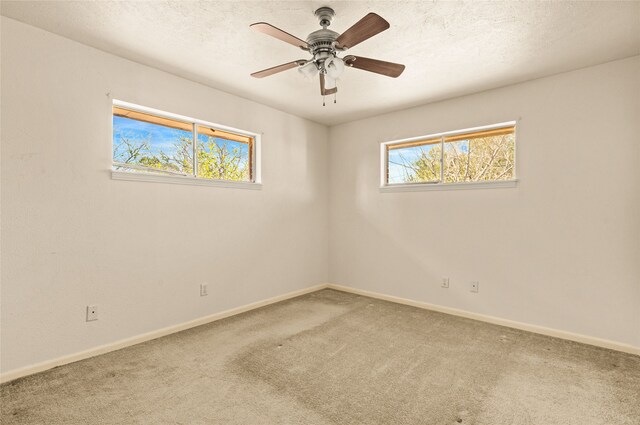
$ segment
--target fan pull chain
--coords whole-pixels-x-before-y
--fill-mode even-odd
[[[323,106],[326,106],[325,101],[325,97],[323,94]]]

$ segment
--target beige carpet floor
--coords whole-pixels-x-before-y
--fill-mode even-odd
[[[373,425],[379,424],[570,425],[640,425],[640,357],[424,310],[330,290],[323,290],[210,324],[14,381],[0,387],[1,424],[190,424],[236,424]]]

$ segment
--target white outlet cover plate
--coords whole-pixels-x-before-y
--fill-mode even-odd
[[[97,305],[88,305],[86,309],[86,322],[98,320],[98,314]]]

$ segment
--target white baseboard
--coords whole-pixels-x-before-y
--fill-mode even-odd
[[[62,365],[96,356],[198,326],[302,295],[327,288],[397,303],[472,319],[540,334],[573,341],[632,354],[640,355],[640,347],[574,333],[500,318],[432,304],[335,284],[321,284],[281,295],[207,316],[194,320],[103,345],[79,352],[7,372],[0,376],[0,384]]]
[[[328,288],[392,302],[463,317],[476,320],[544,335],[568,340],[609,349],[637,355],[640,355],[640,347],[630,345],[613,341],[555,329],[510,320],[448,307],[431,304],[365,290],[334,284],[329,284]]]
[[[221,312],[176,325],[168,327],[111,343],[106,344],[76,353],[6,372],[0,375],[0,383],[5,383],[26,376],[47,370],[62,365],[78,361],[161,337],[232,316],[295,297],[327,288],[328,284],[320,284],[318,285],[295,291]]]

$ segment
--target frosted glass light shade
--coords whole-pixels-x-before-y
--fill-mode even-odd
[[[345,66],[344,61],[337,57],[330,57],[325,62],[325,67],[327,74],[331,79],[336,80],[340,77],[344,70]]]
[[[311,61],[306,64],[298,68],[298,70],[306,79],[311,80],[315,78],[318,75],[319,71],[316,65],[313,61]]]

